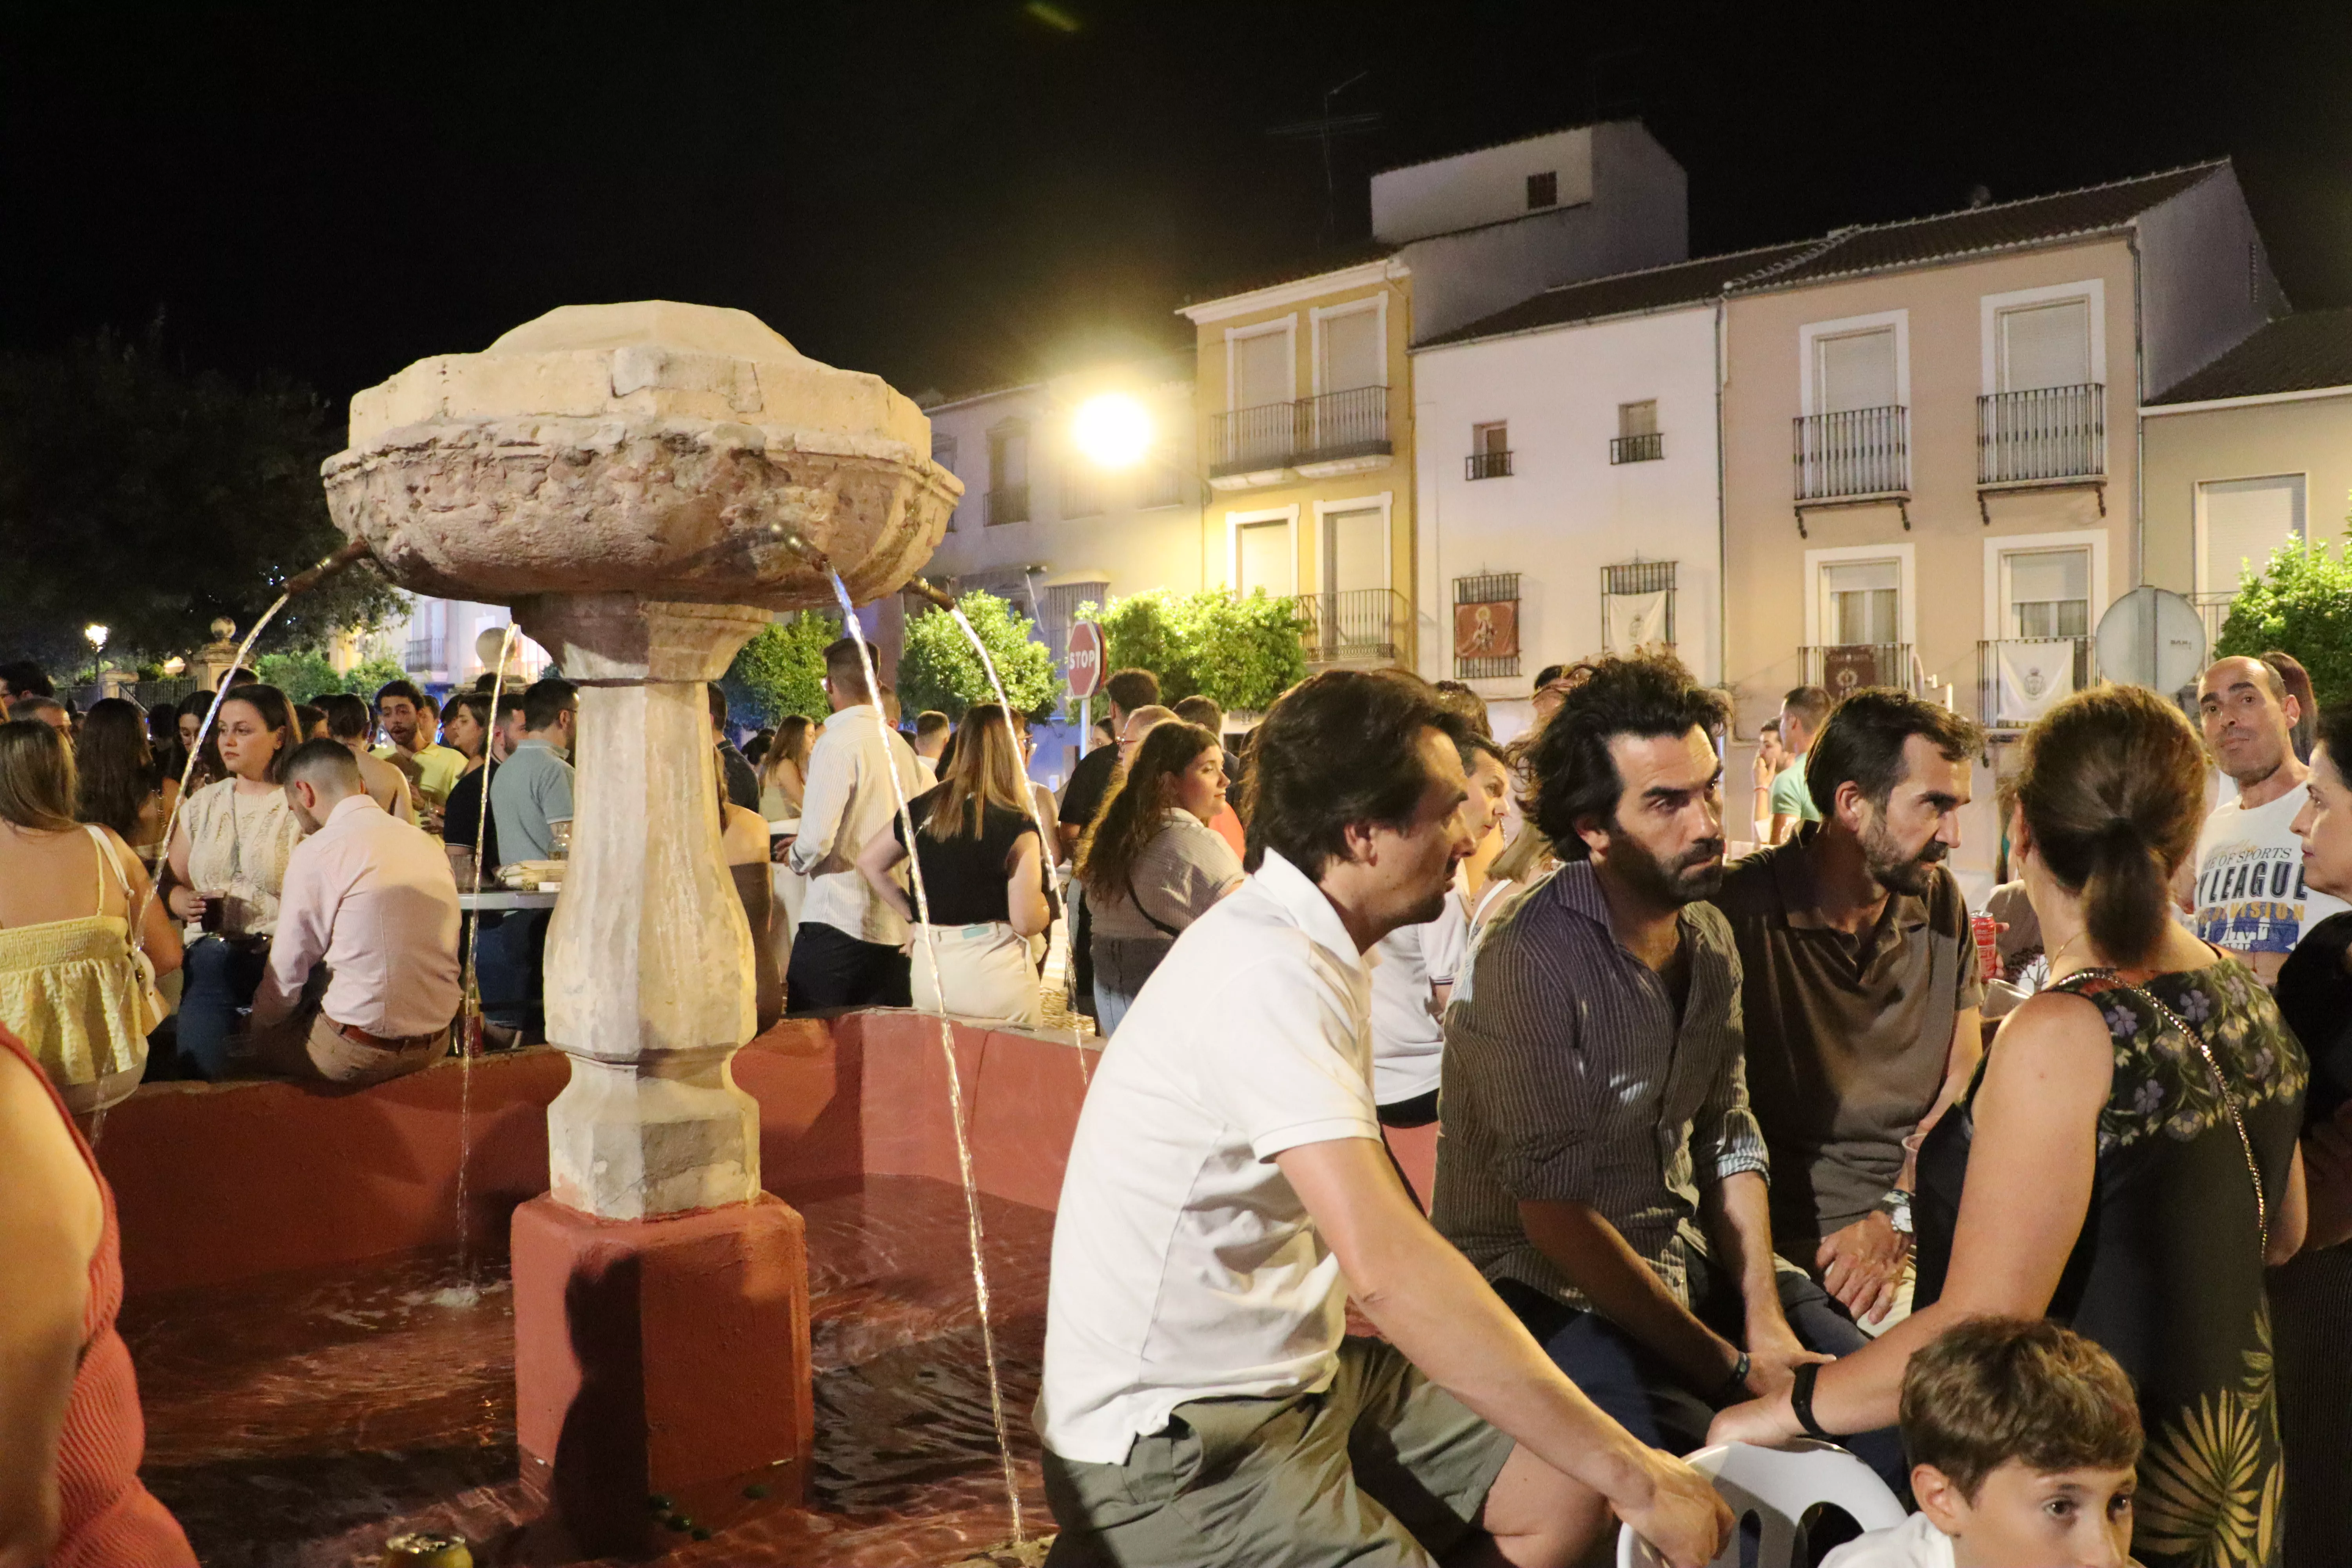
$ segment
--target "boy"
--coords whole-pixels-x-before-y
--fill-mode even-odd
[[[2135,1471],[2143,1441],[2135,1394],[2116,1362],[2097,1344],[2050,1321],[1985,1317],[1961,1323],[1911,1357],[1901,1389],[1900,1428],[1920,1510],[1900,1526],[1867,1534],[1831,1553],[1823,1568],[2123,1568],[2130,1563]]]

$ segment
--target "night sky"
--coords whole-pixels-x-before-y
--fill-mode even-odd
[[[974,391],[1117,349],[1186,343],[1177,302],[1366,235],[1365,176],[1375,169],[1593,119],[1639,113],[1688,169],[1695,255],[1962,205],[1978,183],[2006,199],[2231,154],[2296,305],[2352,304],[2352,5],[2147,1],[2097,5],[1337,4],[802,4],[427,8],[317,5],[278,11],[11,5],[0,14],[0,349],[41,350],[108,326],[137,332],[162,312],[167,350],[185,363],[242,375],[284,371],[340,399],[426,353],[478,350],[502,331],[559,303],[661,297],[747,308],[819,359],[878,372],[905,390]],[[1268,131],[1317,118],[1325,89],[1361,77],[1330,101],[1334,115],[1379,117],[1332,142],[1338,202],[1327,205],[1321,145]]]

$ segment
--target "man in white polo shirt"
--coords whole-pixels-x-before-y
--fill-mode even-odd
[[[1189,928],[1137,997],[1094,1078],[1068,1163],[1055,1226],[1043,1391],[1036,1409],[1060,1563],[1434,1563],[1483,1531],[1506,1563],[1572,1563],[1610,1529],[1612,1509],[1681,1568],[1708,1563],[1730,1530],[1730,1513],[1689,1468],[1637,1442],[1568,1383],[1462,1257],[1431,1229],[1385,1156],[1371,1089],[1367,950],[1395,928],[1433,920],[1470,838],[1456,810],[1467,795],[1462,766],[1429,687],[1397,672],[1328,671],[1292,689],[1267,714],[1255,750],[1248,883]],[[1349,1291],[1386,1341],[1345,1336]]]

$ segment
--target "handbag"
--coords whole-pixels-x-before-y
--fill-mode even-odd
[[[2267,1199],[2259,1167],[2240,1108],[2216,1059],[2200,1031],[2164,1002],[2137,984],[2124,980],[2112,969],[2083,973],[2104,974],[2149,1005],[2158,1015],[2194,1043],[2228,1111],[2242,1152],[2253,1190],[2263,1256],[2267,1258],[2269,1248]]]
[[[142,910],[136,907],[125,875],[102,828],[86,824],[86,831],[91,836],[102,864],[110,869],[124,897],[126,911],[126,946],[138,980],[135,990],[136,1026],[142,1037],[152,1033],[170,1014],[170,1008],[160,991],[152,958],[139,945],[136,923]]]

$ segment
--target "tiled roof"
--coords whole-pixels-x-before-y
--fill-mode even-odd
[[[2184,404],[2325,388],[2352,386],[2352,308],[2298,313],[2273,320],[2227,353],[2149,401],[2156,405]]]
[[[1820,254],[1768,279],[1769,287],[1778,287],[1915,265],[2119,228],[2142,213],[2191,187],[2227,166],[2223,160],[2082,189],[1898,222],[1858,226],[1837,233]]]
[[[1496,313],[1416,345],[1425,348],[1588,321],[1643,312],[1713,300],[1730,283],[1763,274],[1804,258],[1824,242],[1813,240],[1759,248],[1558,286]]]
[[[1369,239],[1312,257],[1298,258],[1276,271],[1234,279],[1191,296],[1183,302],[1186,307],[1201,305],[1382,259],[1397,253],[1402,247]]]

